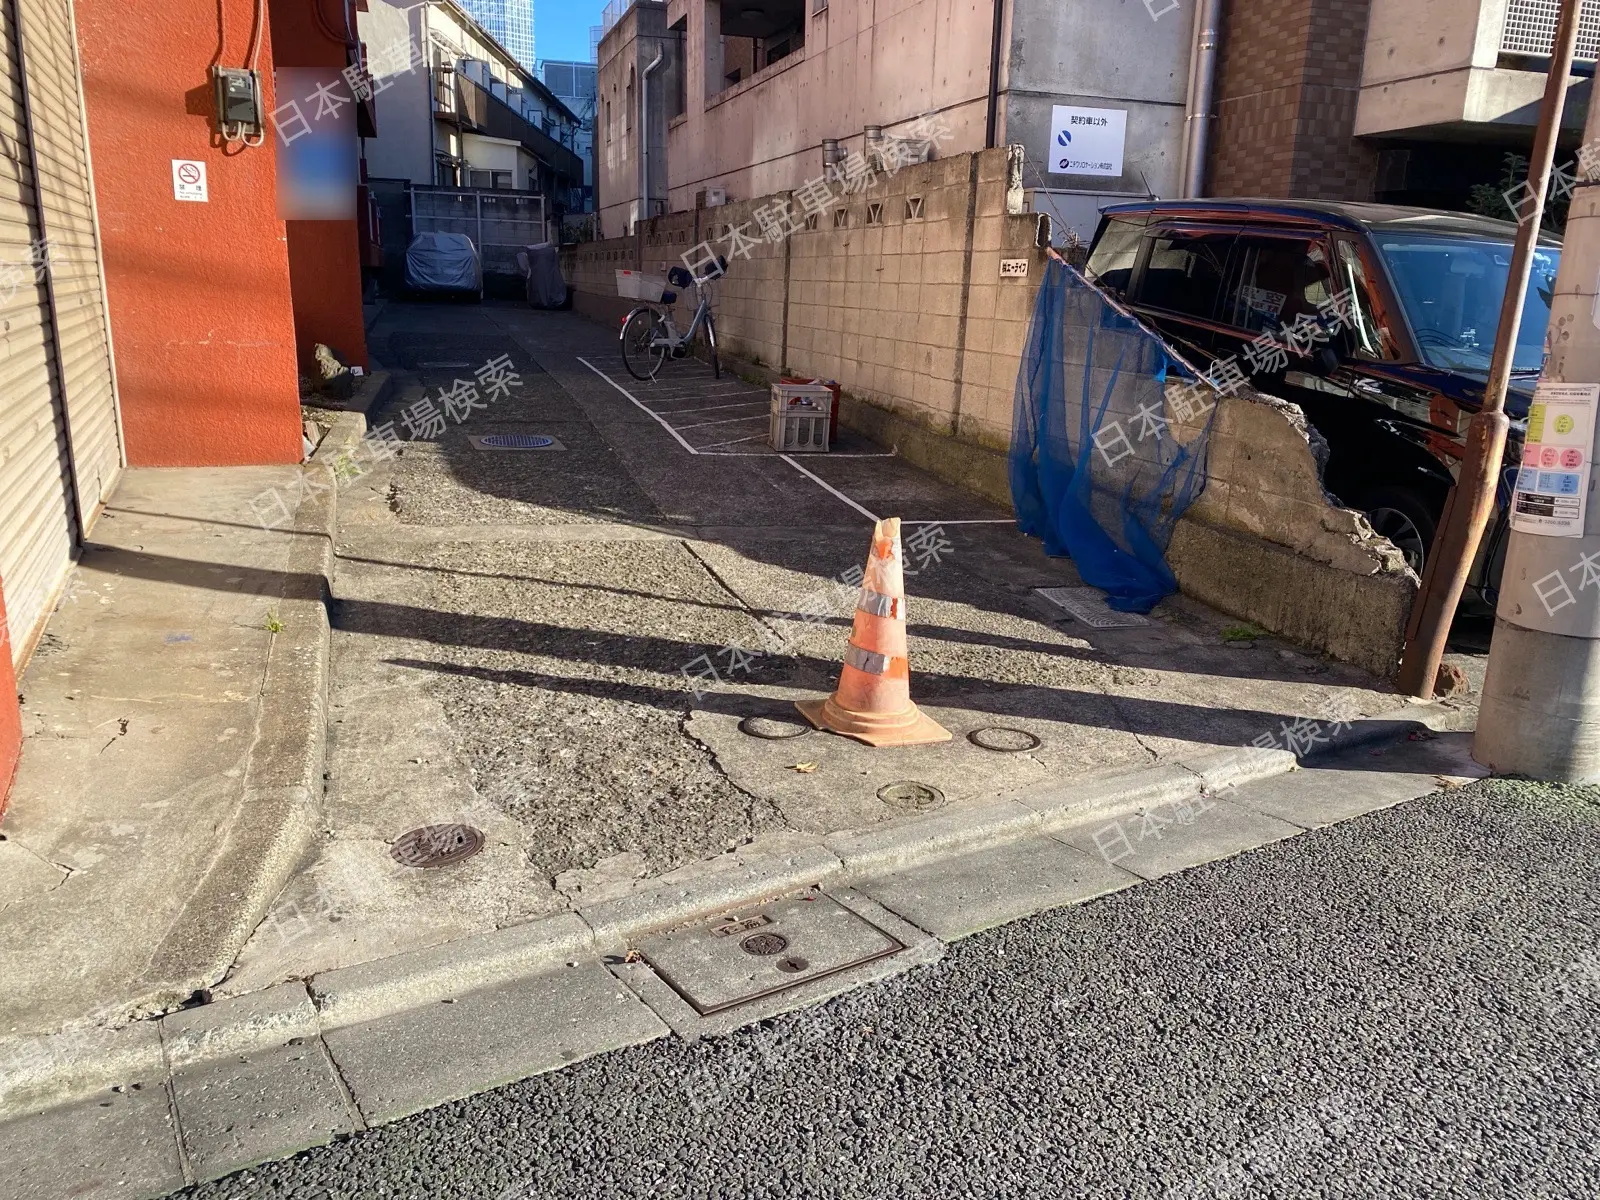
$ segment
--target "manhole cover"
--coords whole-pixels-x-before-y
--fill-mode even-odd
[[[932,786],[912,781],[902,781],[886,785],[877,791],[878,798],[891,806],[913,811],[924,811],[939,808],[947,802],[941,790]]]
[[[812,732],[812,727],[804,722],[761,716],[748,716],[741,720],[738,726],[739,730],[748,735],[767,740],[780,740],[798,737]]]
[[[1095,629],[1128,628],[1150,625],[1150,621],[1142,615],[1117,611],[1108,606],[1101,590],[1091,587],[1050,587],[1034,589],[1044,598],[1090,627]]]
[[[705,924],[643,939],[636,948],[653,971],[703,1017],[904,951],[904,943],[830,897],[816,892],[782,899]]]
[[[788,940],[778,933],[755,933],[743,939],[740,943],[740,948],[750,955],[764,957],[779,954],[787,948]]]
[[[521,434],[490,434],[476,439],[486,449],[541,449],[553,447],[556,443],[554,438],[543,435]]]
[[[985,727],[970,732],[967,737],[973,744],[991,751],[1012,753],[1030,750],[1041,746],[1041,739],[1025,730],[1008,727]]]
[[[420,868],[436,868],[470,857],[482,849],[485,839],[480,830],[464,824],[429,825],[409,831],[396,840],[391,849],[391,857],[401,865]]]

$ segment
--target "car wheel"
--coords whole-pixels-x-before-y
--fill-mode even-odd
[[[1408,564],[1420,577],[1437,528],[1437,517],[1432,506],[1418,493],[1398,488],[1378,489],[1364,497],[1362,506],[1375,531],[1389,539],[1404,555]]]

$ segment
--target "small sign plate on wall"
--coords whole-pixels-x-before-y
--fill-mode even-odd
[[[209,198],[208,191],[206,163],[198,160],[172,160],[173,188],[176,201],[207,202]]]
[[[1025,278],[1028,274],[1029,262],[1028,258],[1000,259],[1000,278]]]

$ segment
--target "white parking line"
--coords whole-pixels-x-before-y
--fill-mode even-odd
[[[647,413],[671,435],[689,454],[698,456],[701,452],[687,442],[678,430],[665,420],[662,415],[649,408],[635,396],[588,360],[580,356],[577,360],[619,392],[641,411]],[[871,521],[877,522],[880,518],[844,493],[825,481],[787,454],[777,454],[781,459],[829,493]],[[708,456],[735,456],[770,457],[766,455],[741,452],[727,452]],[[893,457],[893,453],[839,455],[835,457]],[[755,418],[744,417],[702,424],[723,424]],[[683,427],[695,429],[701,425]]]
[[[811,479],[824,489],[875,523],[881,519],[876,515],[819,477],[786,454],[780,454],[779,457],[804,475]]]
[[[758,413],[735,418],[729,418],[697,423],[676,428],[681,431],[744,421],[768,419],[766,413]]]
[[[664,415],[678,415],[699,412],[724,410],[739,407],[747,407],[764,404],[764,400],[732,404],[677,410],[672,410]]]
[[[628,391],[587,360],[580,356],[577,360],[587,367],[633,403],[639,410],[648,414],[655,420],[691,455],[695,455],[699,452],[691,445],[661,416],[647,407]]]
[[[740,438],[718,443],[714,443],[707,446],[703,446],[699,448],[702,454],[709,450],[724,446],[762,440],[769,435],[763,434],[758,434],[748,437]]]

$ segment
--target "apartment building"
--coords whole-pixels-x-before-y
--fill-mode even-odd
[[[582,211],[593,211],[594,167],[594,138],[597,101],[597,67],[595,63],[558,60],[544,60],[539,63],[539,77],[556,97],[579,118],[580,125],[572,146],[584,164],[584,193]]]
[[[564,208],[581,198],[583,167],[573,148],[582,126],[577,116],[453,0],[409,4],[402,0],[372,0],[359,17],[361,35],[374,59],[396,64],[375,98],[378,134],[363,144],[368,175],[422,186],[473,187],[542,192]],[[416,47],[409,57],[389,52],[396,47]]]
[[[895,138],[934,119],[942,131],[939,153],[967,152],[1010,142],[1027,146],[1028,187],[1093,211],[1096,200],[1172,192],[1179,183],[1191,22],[1172,16],[1154,17],[1142,0],[1107,6],[1070,5],[1048,0],[722,0],[638,0],[607,29],[601,43],[597,181],[604,230],[621,233],[643,203],[661,212],[691,208],[708,196],[738,199],[795,188],[824,173],[823,148],[842,156],[861,151],[877,131]],[[637,127],[648,126],[652,165],[648,189],[641,185]],[[651,111],[639,111],[647,88]]]
[[[645,215],[794,189],[823,173],[825,157],[861,150],[874,129],[894,138],[932,114],[948,132],[937,152],[959,153],[1001,143],[1022,145],[1030,204],[1085,237],[1104,203],[1132,196],[1198,194],[1349,199],[1463,208],[1475,185],[1499,180],[1507,153],[1530,146],[1558,7],[1556,0],[1135,0],[1109,6],[1042,0],[638,0],[608,8],[600,54],[595,178],[603,231],[614,236]],[[1600,1],[1584,20],[1562,144],[1575,147],[1600,46]]]

